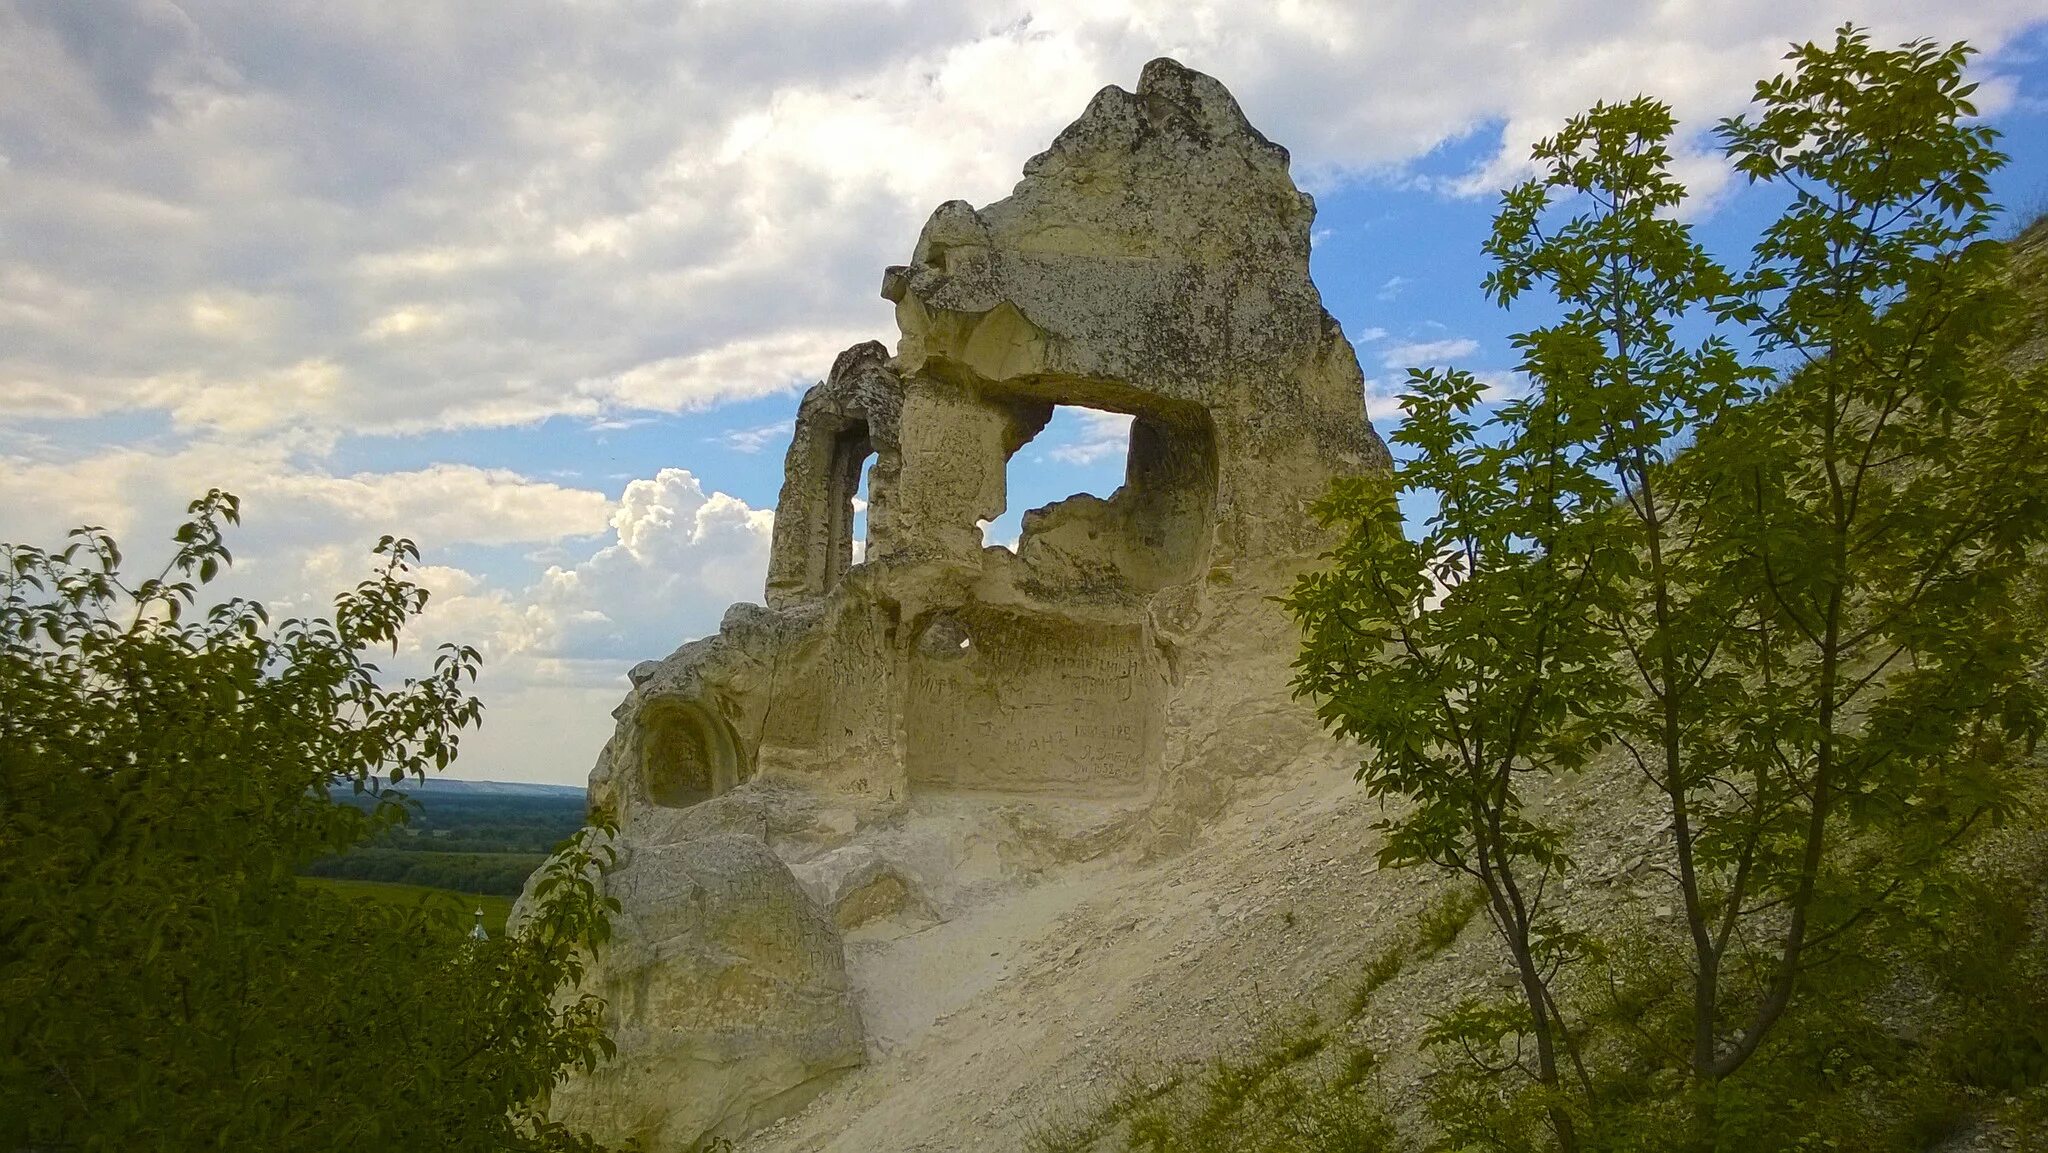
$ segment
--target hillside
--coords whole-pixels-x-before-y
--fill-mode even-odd
[[[1230,811],[1181,856],[1149,862],[1110,857],[1018,875],[1013,889],[964,916],[911,933],[899,925],[857,929],[848,936],[848,961],[871,1037],[870,1060],[803,1112],[739,1145],[748,1152],[1011,1149],[1039,1126],[1078,1118],[1111,1094],[1123,1076],[1158,1077],[1174,1064],[1242,1051],[1273,1029],[1291,1027],[1312,1013],[1342,1042],[1370,1047],[1385,1061],[1379,1082],[1400,1097],[1412,1097],[1415,1048],[1426,1007],[1494,982],[1502,963],[1483,925],[1471,927],[1435,957],[1416,956],[1375,997],[1370,1012],[1348,1020],[1347,1009],[1373,958],[1403,943],[1449,887],[1427,872],[1383,870],[1376,865],[1375,811],[1351,782],[1349,758],[1336,753],[1266,780],[1237,798]],[[1629,782],[1612,772],[1591,777],[1562,802],[1584,816],[1592,875],[1624,888],[1642,869],[1628,857],[1652,832],[1632,823],[1637,799]]]

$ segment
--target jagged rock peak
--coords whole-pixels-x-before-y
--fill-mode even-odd
[[[1237,151],[1260,163],[1276,165],[1284,172],[1290,159],[1287,150],[1267,138],[1248,122],[1235,98],[1221,82],[1166,56],[1146,64],[1134,93],[1112,84],[1098,91],[1081,117],[1056,137],[1051,147],[1025,164],[1024,175],[1033,177],[1076,155],[1117,144],[1132,152],[1153,141],[1169,142],[1201,149]]]

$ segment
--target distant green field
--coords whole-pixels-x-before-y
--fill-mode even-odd
[[[482,907],[485,928],[495,937],[502,935],[514,898],[504,896],[467,894],[441,889],[398,883],[303,876],[299,879],[306,884],[319,886],[333,892],[356,898],[396,904],[414,905],[429,896],[452,898],[460,902],[465,910]]]

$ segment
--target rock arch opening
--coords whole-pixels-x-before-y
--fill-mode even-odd
[[[1058,403],[1044,429],[1010,456],[1005,475],[1005,515],[983,528],[985,544],[1009,548],[1032,567],[1083,587],[1151,592],[1194,577],[1204,565],[1216,517],[1217,467],[1214,428],[1206,411],[1145,404],[1100,408]]]
[[[1107,502],[1122,484],[1131,422],[1131,414],[1077,405],[1055,404],[1043,427],[1009,457],[1005,466],[1006,512],[981,526],[984,545],[1018,551],[1025,513],[1082,496]]]
[[[828,522],[825,528],[830,547],[823,585],[828,591],[839,583],[864,549],[856,534],[865,528],[866,518],[858,515],[866,508],[867,468],[875,455],[875,447],[868,422],[856,419],[847,422],[836,434],[832,443],[826,502]]]

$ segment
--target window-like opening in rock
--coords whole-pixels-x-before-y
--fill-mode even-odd
[[[856,512],[864,511],[867,467],[875,452],[866,422],[853,422],[835,437],[828,479],[830,489],[827,502],[827,532],[831,550],[825,574],[825,588],[829,590],[836,585],[856,559],[856,541],[857,528],[864,538],[865,518],[856,524]]]
[[[737,746],[726,723],[699,703],[664,702],[649,705],[641,717],[641,754],[643,774],[648,797],[656,805],[685,808],[724,792],[738,784]]]
[[[1154,590],[1189,579],[1206,565],[1216,516],[1217,465],[1213,425],[1205,409],[1148,396],[1118,398],[1133,401],[1130,412],[1047,405],[1068,397],[1049,387],[1016,398],[1027,418],[1020,431],[1028,432],[1030,404],[1052,416],[1041,431],[1012,453],[1006,472],[1005,514],[983,528],[984,544],[1010,548],[1037,576],[1055,584],[1099,589]]]
[[[1132,418],[1129,414],[1069,405],[1057,405],[1045,428],[1009,458],[1006,473],[1006,509],[997,519],[980,523],[984,545],[1018,550],[1024,512],[1085,494],[1107,501],[1124,482]]]
[[[868,512],[870,497],[870,481],[878,458],[871,454],[861,467],[859,483],[852,500],[851,537],[851,563],[856,565],[864,562],[868,550],[869,536]]]

